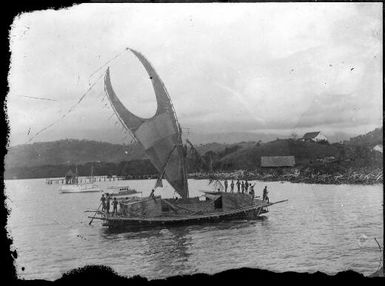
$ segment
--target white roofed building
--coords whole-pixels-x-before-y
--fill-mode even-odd
[[[383,145],[379,144],[375,146],[374,145],[373,150],[383,153]]]
[[[309,132],[304,135],[301,139],[303,141],[310,141],[317,142],[328,141],[328,138],[319,131],[315,132]]]

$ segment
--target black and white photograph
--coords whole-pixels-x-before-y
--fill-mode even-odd
[[[259,3],[84,3],[56,9],[51,8],[22,11],[15,16],[8,30],[10,62],[7,78],[9,90],[5,97],[4,109],[8,130],[3,179],[7,222],[5,227],[14,253],[13,265],[18,279],[56,281],[71,271],[94,265],[103,265],[125,279],[140,276],[149,281],[199,273],[211,275],[234,269],[257,269],[277,273],[318,273],[333,276],[350,270],[361,277],[383,277],[383,2],[348,2],[328,3],[264,2]]]

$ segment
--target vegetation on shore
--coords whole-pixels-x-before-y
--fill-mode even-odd
[[[235,144],[226,144],[212,143],[189,148],[187,154],[187,167],[191,178],[207,178],[213,173],[220,177],[245,176],[254,180],[285,181],[311,183],[339,184],[343,183],[354,184],[363,184],[382,183],[383,158],[382,153],[372,149],[375,145],[382,144],[382,127],[362,136],[356,137],[342,143],[325,143],[305,142],[294,139],[278,139],[267,143],[257,142],[243,142]],[[90,176],[92,166],[94,176],[114,175],[129,178],[156,177],[157,172],[138,145],[119,145],[83,140],[61,140],[54,142],[38,143],[27,145],[18,146],[10,150],[6,158],[5,178],[46,178],[63,177],[70,168],[73,172],[77,168],[79,176]],[[261,168],[261,156],[294,156],[296,165],[292,168]]]
[[[241,170],[233,172],[219,172],[212,174],[199,172],[190,174],[189,178],[200,179],[208,179],[213,177],[213,174],[216,179],[223,180],[227,179],[228,180],[234,179],[266,181],[270,182],[273,181],[285,181],[295,183],[324,184],[363,184],[367,185],[383,183],[383,172],[382,168],[349,168],[341,172],[334,173],[332,172],[324,172],[324,168],[321,169],[312,167],[303,167],[305,168],[283,169],[279,169],[275,170],[271,169],[267,170],[257,169],[253,171],[247,171]]]

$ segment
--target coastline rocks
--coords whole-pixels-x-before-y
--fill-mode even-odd
[[[378,168],[372,169],[368,168],[352,169],[351,168],[342,173],[339,172],[334,174],[322,173],[311,169],[308,167],[301,170],[295,169],[289,171],[275,170],[262,171],[258,170],[252,171],[240,170],[229,172],[220,171],[213,174],[197,172],[188,174],[190,179],[209,179],[214,177],[220,180],[232,180],[230,179],[269,181],[285,181],[295,183],[326,184],[361,184],[366,185],[379,184],[383,184],[383,168]]]

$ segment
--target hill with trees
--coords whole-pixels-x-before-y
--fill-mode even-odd
[[[322,143],[308,142],[292,139],[278,139],[266,143],[252,141],[229,144],[212,143],[189,147],[187,154],[187,166],[189,172],[231,171],[238,170],[255,170],[260,168],[261,156],[295,156],[296,168],[314,166],[318,168],[331,168],[331,165],[325,165],[325,158],[332,158],[333,165],[345,168],[354,167],[372,167],[382,168],[382,153],[372,150],[376,144],[382,144],[382,127],[363,135],[352,138],[344,143]],[[25,145],[20,145],[10,148],[5,158],[5,178],[23,178],[62,177],[68,170],[78,168],[79,175],[84,176],[90,175],[91,166],[94,166],[94,175],[117,175],[121,176],[134,175],[151,175],[156,174],[156,170],[147,159],[142,148],[139,144],[123,145],[86,140],[78,140],[70,139],[50,142],[44,142]]]
[[[365,134],[350,138],[350,140],[346,141],[343,143],[349,145],[375,147],[374,146],[379,144],[383,145],[383,127],[379,128],[377,128],[374,130]]]
[[[117,163],[123,161],[127,161],[141,159],[145,156],[142,149],[138,144],[124,145],[115,144],[86,140],[65,139],[65,140],[19,145],[9,148],[8,152],[5,157],[5,168],[24,167],[33,167],[49,165],[60,165],[83,164],[89,162],[110,162]]]

